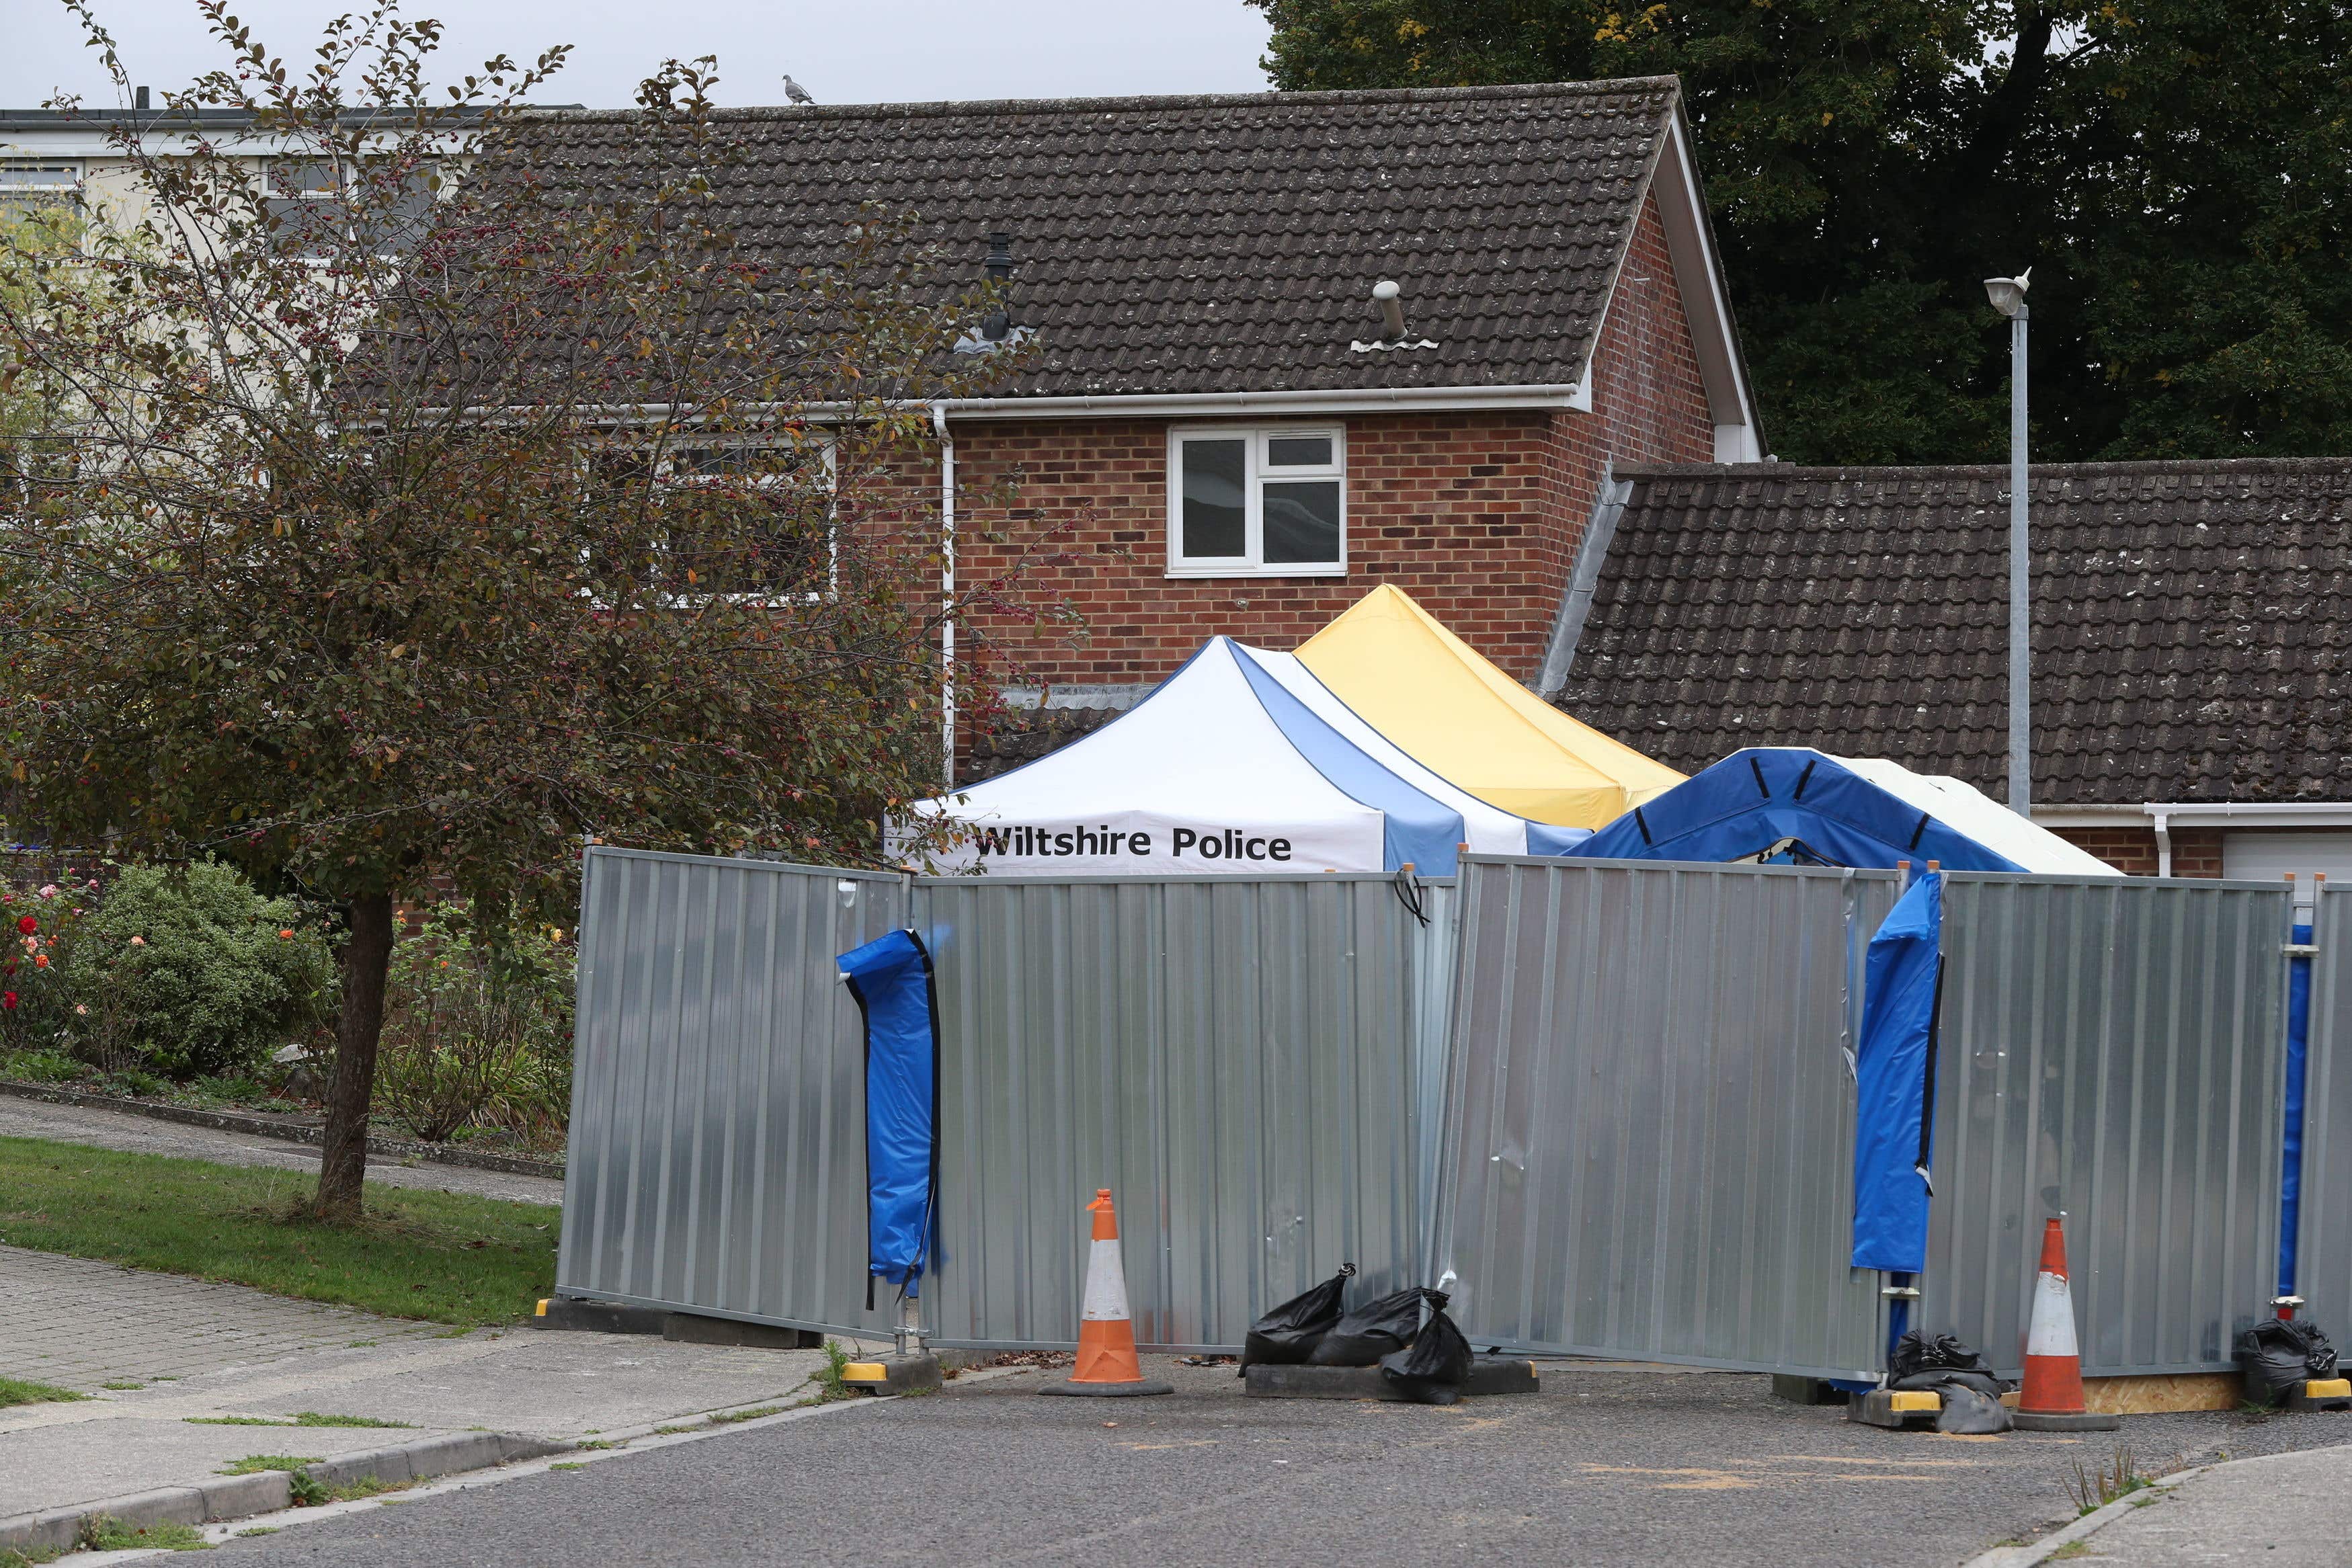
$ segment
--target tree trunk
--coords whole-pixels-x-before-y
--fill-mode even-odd
[[[361,1211],[373,1075],[383,1024],[388,967],[394,937],[394,908],[390,894],[355,897],[346,908],[348,936],[341,956],[341,997],[334,1069],[328,1097],[320,1178],[313,1213],[331,1220],[356,1220]]]

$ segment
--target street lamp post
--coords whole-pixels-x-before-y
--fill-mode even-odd
[[[2014,277],[1984,279],[1990,303],[2011,322],[2011,392],[2008,790],[2010,810],[2030,818],[2032,680],[2030,607],[2030,568],[2027,342],[2029,314],[2025,300],[2031,268]]]

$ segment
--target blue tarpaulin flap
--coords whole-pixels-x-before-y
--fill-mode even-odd
[[[1931,872],[1919,878],[1897,903],[1869,942],[1858,1059],[1853,1267],[1904,1273],[1924,1272],[1927,1241],[1934,1061],[1940,986],[1940,876]]]
[[[2297,955],[2290,959],[2286,1052],[2281,1227],[2277,1291],[2282,1296],[2296,1294],[2297,1248],[2312,962],[2308,956]],[[2313,925],[2294,925],[2290,941],[2299,946],[2313,943]]]
[[[866,1143],[869,1209],[869,1275],[917,1292],[929,1249],[938,1176],[937,1113],[939,1051],[931,969],[928,951],[911,930],[890,932],[839,957],[836,962],[862,1012],[866,1040]]]
[[[1572,852],[1574,858],[1666,860],[1729,862],[1769,854],[1777,862],[1891,869],[1904,860],[1916,865],[1933,860],[1948,870],[2013,873],[2028,869],[1854,772],[1826,754],[1793,747],[1759,747],[1735,753],[1601,829]]]

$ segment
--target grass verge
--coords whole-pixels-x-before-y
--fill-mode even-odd
[[[298,1217],[316,1184],[307,1174],[264,1167],[231,1167],[200,1161],[21,1138],[0,1139],[0,1243],[249,1286],[277,1294],[467,1327],[517,1319],[551,1291],[559,1216],[548,1207],[430,1191],[369,1186],[365,1218],[353,1225],[333,1225]]]
[[[225,1476],[240,1476],[269,1470],[298,1471],[309,1465],[320,1462],[319,1457],[263,1454],[256,1454],[235,1460],[216,1472]]]
[[[178,1551],[206,1550],[211,1546],[195,1528],[183,1523],[162,1523],[145,1527],[133,1527],[106,1515],[97,1515],[86,1521],[81,1531],[80,1544],[83,1549],[95,1552],[163,1549]]]
[[[0,1408],[38,1402],[84,1400],[89,1396],[60,1386],[7,1377],[0,1377]]]

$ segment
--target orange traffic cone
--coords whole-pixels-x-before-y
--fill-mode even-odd
[[[2013,1420],[2017,1428],[2028,1430],[2110,1430],[2120,1427],[2118,1416],[2087,1413],[2060,1218],[2047,1219],[2028,1329],[2022,1389]]]
[[[1115,1208],[1109,1189],[1099,1189],[1087,1209],[1093,1214],[1092,1239],[1084,1295],[1076,1369],[1071,1380],[1038,1388],[1040,1395],[1129,1396],[1173,1394],[1172,1385],[1144,1379],[1135,1344],[1127,1296]]]

